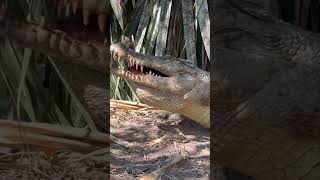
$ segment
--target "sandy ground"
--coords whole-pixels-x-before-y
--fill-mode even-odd
[[[185,158],[169,168],[165,172],[161,174],[160,179],[166,180],[179,179],[196,179],[209,175],[210,160],[209,159],[209,132],[204,128],[188,120],[182,120],[178,118],[173,118],[169,112],[154,110],[133,110],[129,111],[117,110],[111,110],[111,127],[110,131],[116,143],[112,143],[110,149],[110,157],[105,153],[86,156],[88,155],[72,152],[61,151],[55,152],[34,150],[26,151],[20,151],[10,148],[0,147],[0,180],[106,180],[109,175],[109,168],[108,164],[110,161],[110,174],[114,177],[126,180],[133,179],[137,179],[159,169],[165,165],[175,156],[180,153]]]
[[[84,157],[83,154],[80,154],[72,152],[63,152],[57,153],[55,157],[50,156],[42,151],[27,152],[23,152],[9,153],[4,154],[3,148],[1,148],[0,163],[0,180],[90,180],[106,180],[106,177],[108,177],[108,157],[105,155],[95,156],[85,159],[79,160]]]
[[[193,122],[188,120],[182,120],[165,111],[153,110],[136,110],[126,111],[112,109],[110,114],[111,118],[111,124],[110,133],[120,141],[119,145],[114,142],[111,146],[111,162],[110,166],[112,175],[119,177],[131,177],[136,179],[152,172],[158,169],[169,162],[175,154],[179,153],[186,157],[163,173],[160,179],[191,179],[197,179],[209,175],[210,169],[210,162],[209,158],[210,154],[210,144],[209,131]]]

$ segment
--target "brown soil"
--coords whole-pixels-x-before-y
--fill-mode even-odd
[[[161,179],[196,179],[209,175],[210,168],[210,163],[209,156],[210,152],[209,148],[210,144],[209,131],[195,123],[189,120],[171,120],[170,113],[164,111],[152,110],[132,110],[127,112],[120,110],[111,109],[111,124],[110,133],[119,141],[119,144],[113,143],[111,146],[111,175],[119,177],[125,177],[124,179],[132,178],[136,179],[152,172],[167,164],[171,157],[180,152],[187,155],[186,158],[177,163],[162,174]]]
[[[111,156],[102,153],[94,155],[88,156],[79,153],[62,151],[58,152],[44,151],[42,150],[18,151],[14,148],[0,147],[0,180],[87,180],[106,180],[109,175],[108,163],[110,162],[110,173],[112,177],[121,178],[125,180],[136,179],[159,169],[169,162],[173,156],[180,152],[180,153],[187,157],[169,168],[162,174],[160,179],[195,179],[209,175],[209,169],[210,165],[209,160],[209,131],[188,120],[173,120],[169,118],[170,113],[164,111],[150,110],[133,110],[125,112],[121,110],[111,110],[111,127],[110,131],[113,136],[116,143],[112,143],[110,148]]]
[[[5,153],[5,148],[1,148],[0,163],[0,180],[90,180],[105,180],[108,175],[109,170],[107,165],[108,159],[106,155],[93,156],[86,159],[81,160],[78,158],[82,158],[85,156],[83,154],[67,152],[59,152],[53,156],[49,156],[42,151],[24,152],[8,153],[10,152]]]

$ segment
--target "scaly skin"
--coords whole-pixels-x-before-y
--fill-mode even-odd
[[[319,107],[320,77],[319,54],[320,50],[319,35],[305,31],[295,26],[283,22],[271,16],[261,8],[257,6],[257,1],[249,0],[215,0],[213,7],[213,27],[214,31],[213,44],[215,49],[212,72],[214,87],[211,92],[214,111],[211,111],[214,125],[211,129],[214,141],[213,152],[216,161],[225,167],[233,168],[258,180],[268,180],[272,179],[287,180],[315,180],[320,179],[320,158],[319,130],[320,124]]]
[[[186,64],[180,59],[169,56],[159,57],[148,55],[138,53],[126,46],[125,42],[111,45],[110,50],[114,58],[119,61],[121,60],[128,63],[129,67],[133,66],[133,69],[137,69],[137,74],[130,73],[130,71],[113,68],[112,73],[125,79],[132,83],[135,88],[136,93],[142,102],[169,111],[179,113],[195,121],[208,129],[210,126],[210,80],[209,73],[200,69],[192,67]],[[147,74],[149,70],[156,70],[166,76],[156,76],[151,74]]]
[[[96,70],[103,73],[107,72],[108,63],[107,48],[103,44],[93,43],[84,42],[71,37],[62,31],[54,29],[46,28],[44,24],[38,24],[30,22],[16,21],[9,19],[5,19],[2,21],[0,21],[0,36],[9,38],[10,39],[25,47],[28,47],[37,51],[54,57],[60,60],[65,61],[72,61],[73,63],[85,66],[90,69]]]
[[[38,11],[34,12],[32,7],[29,12],[15,13],[14,8],[9,0],[7,4],[0,0],[0,39],[5,38],[14,42],[19,47],[27,47],[33,50],[51,56],[60,72],[84,107],[89,113],[94,122],[88,122],[91,129],[95,131],[97,126],[100,130],[108,131],[109,127],[106,127],[106,118],[105,114],[109,103],[99,105],[99,110],[105,109],[102,111],[97,111],[97,106],[96,99],[101,99],[97,102],[108,102],[108,98],[107,94],[100,95],[91,93],[93,85],[97,89],[106,88],[106,76],[109,72],[109,66],[110,54],[108,46],[109,41],[105,38],[109,36],[106,27],[108,25],[109,1],[101,0],[58,0],[54,1],[48,0],[43,4],[48,5],[43,7],[45,11],[51,11],[47,17],[37,14]],[[50,13],[56,15],[57,19],[50,18]],[[30,5],[36,2],[20,1]]]

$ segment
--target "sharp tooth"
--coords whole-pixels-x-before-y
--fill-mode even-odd
[[[70,4],[69,1],[66,5],[66,11],[65,14],[66,12],[66,17],[69,18],[70,14]]]
[[[106,29],[106,22],[105,24],[106,19],[106,15],[102,13],[103,14],[99,14],[98,17],[98,22],[99,28],[102,33],[105,33]]]
[[[149,74],[150,76],[152,73],[150,69]]]
[[[27,16],[27,22],[31,23],[32,22],[32,18],[30,12]]]
[[[140,69],[142,73],[143,71],[143,66],[141,64]]]
[[[121,58],[122,57],[118,56],[117,61],[120,62]]]
[[[136,66],[136,70],[138,70],[138,64],[136,64],[135,68]]]
[[[63,4],[61,0],[58,5],[58,10],[57,8],[58,13],[57,11],[58,17],[60,17],[61,19],[62,15]]]
[[[41,16],[40,21],[39,27],[40,26],[42,28],[45,26],[46,22],[46,20],[44,16]]]
[[[77,0],[73,0],[72,3],[73,14],[76,14],[77,8],[78,10],[79,1]]]
[[[88,9],[84,9],[83,12],[83,24],[86,26],[89,24],[90,12]]]
[[[152,75],[155,75],[153,72]]]

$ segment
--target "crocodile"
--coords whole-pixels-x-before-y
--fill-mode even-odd
[[[29,48],[37,52],[48,55],[55,63],[60,72],[64,77],[74,93],[88,111],[95,124],[91,123],[90,128],[94,130],[110,131],[106,123],[106,115],[108,104],[106,77],[109,73],[109,64],[110,58],[109,45],[110,41],[108,40],[109,32],[105,30],[109,25],[109,1],[101,0],[57,0],[53,1],[41,1],[42,5],[45,9],[41,9],[38,11],[48,11],[48,13],[40,14],[31,7],[37,5],[38,1],[19,1],[19,5],[29,7],[26,11],[15,5],[13,1],[4,2],[0,0],[0,40],[7,39],[14,42],[19,47]],[[106,94],[104,95],[97,95],[89,92],[98,89]],[[50,15],[51,13],[57,16],[54,20]],[[101,104],[97,108],[97,102],[106,102]],[[96,97],[102,99],[96,101]]]
[[[213,52],[214,56],[211,68],[211,78],[207,78],[212,88],[208,93],[209,85],[201,86],[204,82],[200,80],[193,81],[199,76],[194,71],[203,72],[196,68],[191,68],[181,60],[170,56],[160,57],[145,55],[135,52],[123,43],[111,45],[110,49],[114,59],[126,61],[129,67],[123,70],[115,68],[111,72],[126,79],[133,84],[139,97],[146,103],[171,111],[180,113],[198,122],[199,116],[194,116],[192,109],[187,112],[180,110],[180,105],[175,104],[176,100],[186,99],[186,95],[195,90],[192,94],[194,101],[187,101],[189,105],[183,103],[184,107],[193,106],[194,102],[198,104],[197,100],[204,100],[210,97],[211,111],[206,111],[211,113],[211,124],[210,129],[213,140],[212,149],[213,158],[224,167],[233,169],[259,180],[268,180],[273,179],[290,180],[295,179],[308,180],[319,179],[320,146],[318,142],[320,122],[319,105],[320,80],[319,51],[319,36],[295,26],[284,22],[272,16],[251,1],[219,0],[213,2],[214,9],[213,20]],[[182,72],[193,77],[181,78],[181,66],[186,70]],[[184,95],[173,94],[176,86]],[[169,95],[170,99],[162,98]],[[170,77],[176,80],[170,82]],[[174,102],[170,95],[174,95]],[[179,107],[174,109],[172,105]],[[181,87],[186,89],[181,91]]]
[[[123,61],[128,65],[124,69],[113,67],[111,71],[114,74],[127,80],[132,84],[137,95],[142,102],[171,112],[179,113],[195,121],[206,128],[210,128],[210,73],[201,69],[192,66],[181,59],[167,55],[165,56],[156,56],[148,55],[136,52],[127,44],[123,42],[110,45],[110,50],[114,60]]]
[[[136,91],[143,101],[158,107],[183,114],[206,127],[210,127],[213,140],[212,149],[214,159],[224,167],[231,168],[260,180],[280,179],[287,180],[297,179],[306,180],[320,179],[319,167],[320,148],[319,141],[319,98],[320,68],[318,64],[319,60],[319,35],[301,29],[271,16],[254,2],[249,0],[214,0],[213,5],[213,38],[214,58],[212,58],[210,78],[208,72],[189,66],[180,59],[168,56],[158,57],[137,53],[120,43],[110,46],[115,59],[125,60],[129,66],[128,70],[114,69],[112,72],[130,81],[136,87]],[[105,46],[91,45],[84,41],[60,32],[41,23],[20,20],[14,21],[6,16],[5,9],[0,7],[0,36],[5,36],[17,42],[23,46],[51,55],[62,61],[68,61],[81,65],[90,69],[104,73],[109,65],[100,55],[108,59]],[[202,114],[193,111],[190,106],[198,107]],[[98,101],[104,104],[108,101]],[[190,110],[186,112],[183,108]]]
[[[320,42],[319,35],[283,21],[272,15],[261,5],[261,1],[243,0],[217,0],[212,2],[213,19],[213,51],[214,57],[211,70],[211,125],[212,136],[214,140],[212,152],[215,160],[224,167],[235,169],[258,180],[268,180],[273,179],[290,180],[294,179],[305,180],[315,180],[320,178],[320,155],[319,130],[320,120],[319,111],[320,69],[319,62]]]

